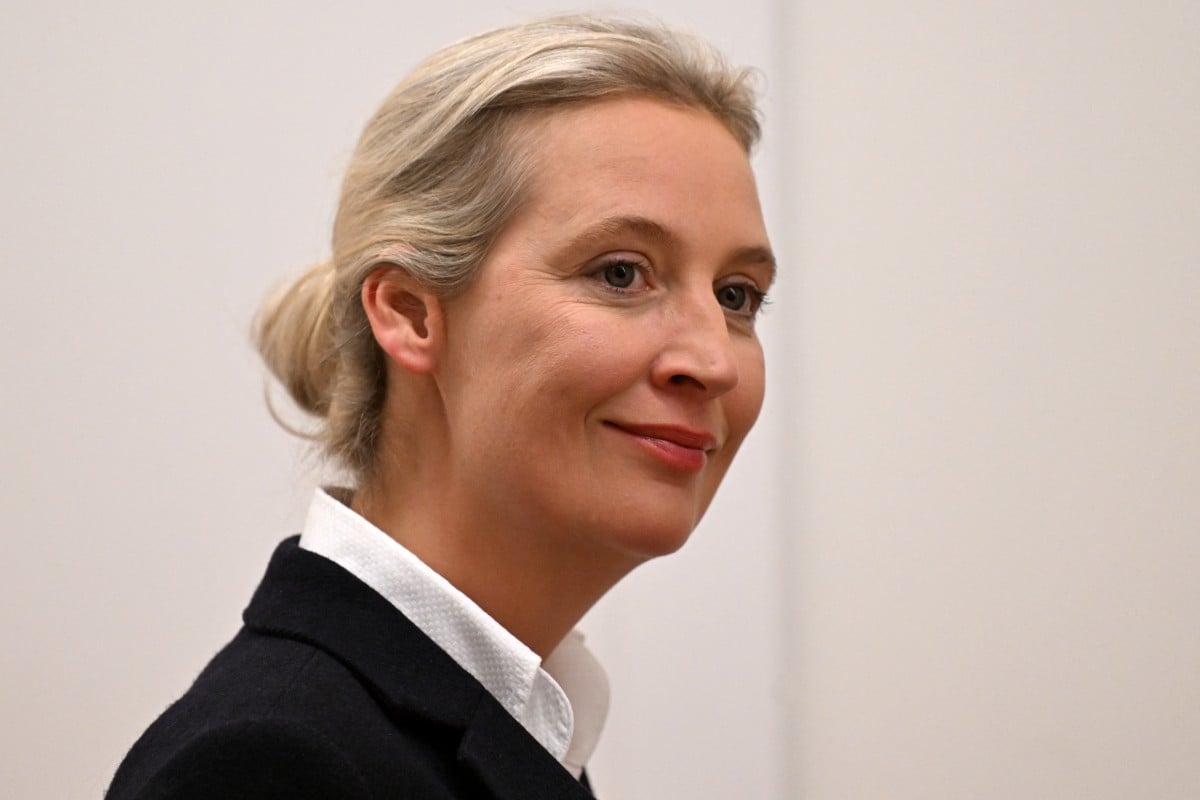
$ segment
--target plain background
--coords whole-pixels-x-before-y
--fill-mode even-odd
[[[585,626],[611,673],[615,706],[593,770],[603,798],[627,800],[674,798],[1195,798],[1200,796],[1200,42],[1198,3],[745,0],[722,4],[661,0],[643,8],[715,41],[732,59],[764,70],[768,137],[755,162],[783,277],[763,323],[771,378],[766,411],[706,520],[682,553],[636,572],[591,614]],[[25,798],[98,797],[127,747],[230,635],[275,542],[296,530],[320,467],[270,421],[262,401],[264,375],[247,341],[249,318],[268,288],[324,255],[341,166],[378,99],[423,55],[461,35],[562,8],[543,2],[7,3],[0,7],[0,273],[2,601],[0,616],[0,794]]]

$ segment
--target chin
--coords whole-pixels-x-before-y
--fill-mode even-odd
[[[610,532],[607,537],[615,548],[640,562],[672,554],[681,549],[688,540],[696,526],[698,519],[695,514],[672,516],[666,515],[654,515],[654,517],[628,521],[617,528],[615,533]]]
[[[598,508],[590,520],[591,538],[602,546],[618,552],[637,563],[674,553],[684,546],[697,526],[707,508],[711,495],[676,486],[659,487],[659,491],[645,491],[647,485],[641,484],[636,492],[610,495],[602,508]]]

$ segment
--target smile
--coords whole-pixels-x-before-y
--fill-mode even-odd
[[[608,422],[607,425],[632,438],[644,451],[660,462],[679,471],[694,473],[701,471],[706,465],[709,452],[717,448],[716,438],[710,434],[680,426],[666,425],[640,425]]]

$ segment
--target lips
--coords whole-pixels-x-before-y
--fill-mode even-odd
[[[678,425],[647,425],[609,422],[608,425],[629,436],[647,453],[666,465],[685,472],[697,472],[703,469],[707,461],[708,453],[717,447],[717,437],[704,431]]]
[[[616,427],[632,435],[658,439],[687,448],[708,451],[715,449],[717,442],[716,437],[705,432],[677,425],[643,425],[623,423],[609,423]]]

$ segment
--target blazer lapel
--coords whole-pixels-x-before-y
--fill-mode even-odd
[[[559,764],[496,702],[481,703],[461,742],[458,755],[461,762],[473,771],[499,800],[530,800],[529,786],[539,786],[538,798],[569,800],[586,800],[594,797],[587,784],[576,780]]]
[[[291,537],[280,544],[272,557],[265,576],[243,615],[246,626],[254,630],[303,641],[325,650],[343,662],[393,710],[413,713],[437,723],[465,728],[486,690],[380,595],[337,564],[298,547],[298,537]]]
[[[299,536],[286,539],[275,551],[264,578],[243,616],[248,629],[303,641],[331,653],[371,688],[386,713],[394,719],[413,714],[461,733],[458,761],[474,773],[501,800],[529,800],[533,798],[590,799],[593,795],[532,738],[476,680],[384,598],[334,562],[298,547]],[[531,786],[537,787],[537,795],[530,794]]]

